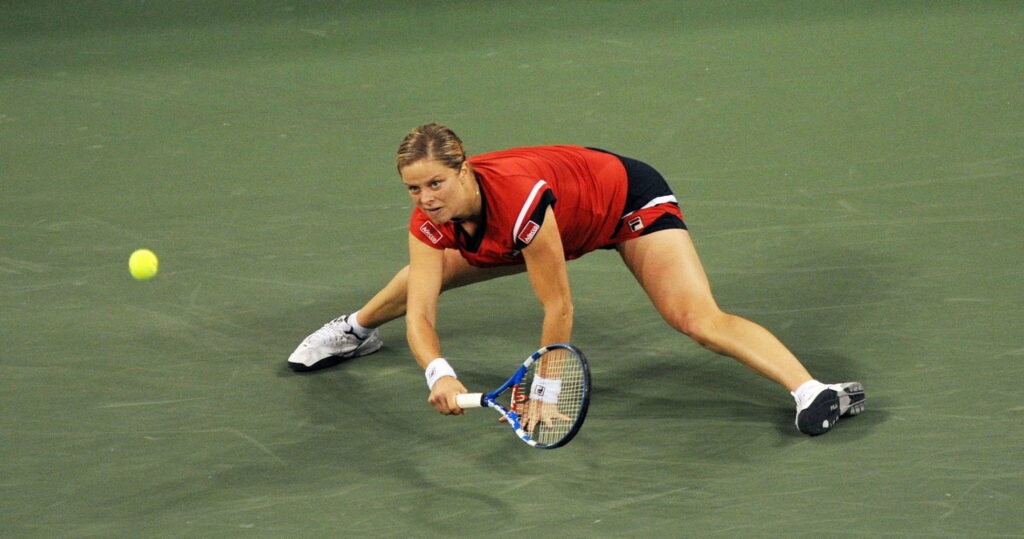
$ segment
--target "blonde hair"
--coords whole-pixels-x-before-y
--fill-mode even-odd
[[[409,132],[400,145],[397,154],[397,167],[399,171],[404,167],[423,159],[432,158],[447,167],[458,170],[467,158],[461,140],[449,127],[434,123],[430,123],[416,128]]]

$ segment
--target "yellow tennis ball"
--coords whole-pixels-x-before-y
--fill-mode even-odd
[[[158,270],[158,258],[150,249],[138,249],[132,253],[129,259],[129,269],[132,276],[138,280],[147,280],[155,276]]]

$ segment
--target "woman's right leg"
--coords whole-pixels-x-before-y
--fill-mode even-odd
[[[405,315],[409,267],[405,266],[391,280],[358,311],[358,323],[368,328],[374,328]],[[524,265],[483,268],[472,266],[456,250],[445,250],[443,290],[448,290],[504,276],[516,274],[525,271]]]
[[[386,285],[355,313],[339,316],[305,338],[290,356],[287,363],[290,368],[296,371],[308,371],[334,366],[342,360],[367,355],[379,350],[383,344],[376,327],[405,315],[408,283],[408,265],[395,275]],[[450,289],[524,271],[526,266],[507,266],[492,268],[480,268],[469,265],[456,250],[445,250],[443,290]]]

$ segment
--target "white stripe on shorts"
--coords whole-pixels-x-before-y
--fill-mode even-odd
[[[667,195],[654,198],[642,207],[641,209],[646,209],[660,204],[669,203],[674,203],[678,204],[677,198],[673,195]]]
[[[628,213],[622,216],[621,219],[624,219],[630,216],[639,211],[656,206],[660,204],[669,203],[674,203],[678,204],[677,198],[673,195],[666,195],[664,196],[657,197],[651,200],[641,208]]]

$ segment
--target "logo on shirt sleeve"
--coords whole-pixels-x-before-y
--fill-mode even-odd
[[[529,220],[522,228],[517,237],[518,240],[525,244],[529,244],[535,236],[539,230],[540,225],[533,220]]]
[[[442,236],[440,232],[433,223],[428,221],[423,223],[419,228],[420,232],[422,232],[426,238],[434,244],[438,244],[442,240]]]

